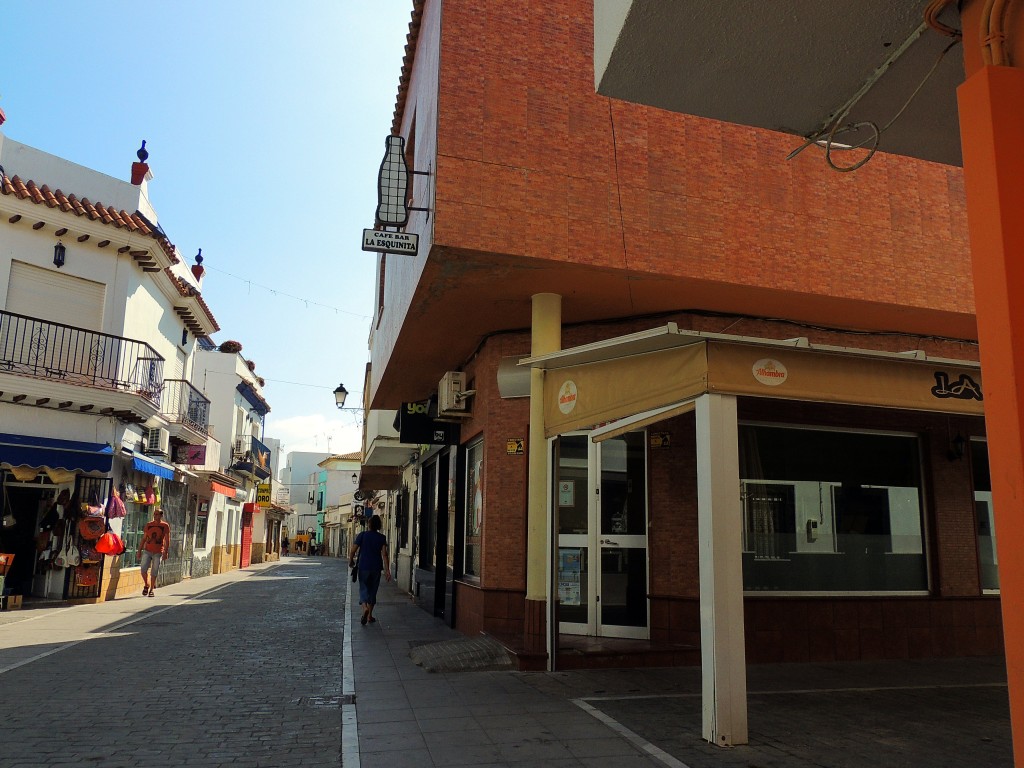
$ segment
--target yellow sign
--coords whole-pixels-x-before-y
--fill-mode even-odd
[[[507,455],[524,455],[524,438],[507,438],[506,443],[506,451]]]
[[[271,484],[267,483],[268,484],[259,484],[257,487],[256,501],[258,506],[263,507],[269,507],[271,504]]]

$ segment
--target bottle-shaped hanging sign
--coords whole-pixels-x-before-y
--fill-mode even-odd
[[[408,218],[407,198],[408,172],[404,154],[404,137],[389,134],[386,138],[386,151],[380,169],[378,179],[378,203],[375,214],[377,223],[381,225],[401,227],[406,225]]]

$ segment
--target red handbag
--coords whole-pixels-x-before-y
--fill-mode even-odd
[[[76,585],[80,587],[86,587],[97,586],[99,579],[99,568],[94,565],[80,565],[75,567],[75,577]]]
[[[93,548],[97,552],[107,555],[116,556],[124,553],[125,549],[125,545],[118,535],[109,531],[100,536]]]

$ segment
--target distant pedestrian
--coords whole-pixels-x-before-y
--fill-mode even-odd
[[[287,536],[283,536],[281,543],[281,547],[283,556],[287,556],[289,548],[289,540]]]
[[[376,622],[373,613],[382,573],[387,581],[391,580],[386,537],[380,533],[382,526],[381,518],[374,514],[370,519],[369,530],[358,533],[349,552],[349,567],[356,566],[358,552],[358,577],[360,596],[360,604],[363,608],[362,625]]]
[[[161,562],[167,559],[170,539],[170,527],[163,519],[163,509],[155,507],[153,513],[153,519],[145,525],[138,551],[140,558],[140,571],[144,583],[143,596],[155,597],[155,590],[158,573]]]

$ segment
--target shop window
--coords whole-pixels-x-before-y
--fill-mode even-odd
[[[742,480],[744,588],[749,591],[822,592],[914,592],[927,590],[927,567],[923,535],[919,448],[917,436],[742,424],[740,428],[740,468]]]
[[[998,568],[998,557],[996,549],[996,537],[987,442],[983,440],[972,439],[970,443],[970,456],[971,460],[978,536],[978,551],[981,586],[984,591],[998,591],[1000,587]]]
[[[420,493],[422,498],[418,542],[418,568],[425,570],[432,571],[434,567],[435,555],[435,541],[437,526],[436,497],[436,473],[437,467],[436,462],[423,466]]]
[[[151,518],[152,507],[126,499],[126,515],[122,522],[122,530],[121,537],[125,546],[125,551],[122,556],[121,568],[139,567],[140,563],[138,549],[142,540],[142,535],[145,525]]]
[[[482,439],[469,446],[467,453],[466,478],[466,503],[464,569],[464,575],[480,578],[481,573],[481,554],[483,515],[483,462],[484,458],[483,443]]]
[[[196,526],[194,544],[194,549],[205,549],[207,545],[206,543],[208,527],[208,512],[202,513],[196,519]],[[207,504],[210,502],[202,502]]]
[[[404,488],[398,496],[396,500],[396,511],[397,551],[406,550],[409,545],[409,508],[410,500],[408,488]]]

